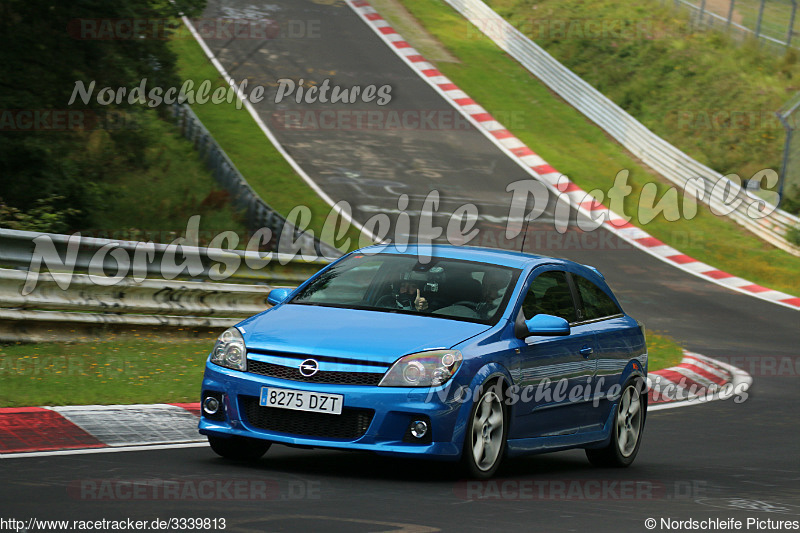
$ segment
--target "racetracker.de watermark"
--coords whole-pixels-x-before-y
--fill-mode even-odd
[[[237,478],[209,479],[107,479],[96,478],[75,480],[67,485],[67,495],[72,499],[86,501],[258,501],[293,500],[319,500],[321,496],[321,485],[319,481],[299,480],[284,480]]]
[[[684,109],[673,111],[667,118],[674,116],[674,120],[680,130],[705,130],[716,131],[735,130],[773,132],[784,132],[784,127],[774,111],[761,111],[729,109]],[[797,121],[796,117],[793,115],[787,119],[794,127]]]
[[[510,23],[504,20],[495,18],[471,18],[465,37],[473,39],[485,35],[494,40],[506,42],[510,39],[555,40],[593,40],[630,41],[651,40],[665,37],[668,33],[656,21],[647,19],[639,20],[620,18],[551,18],[547,17],[537,18],[532,17]],[[513,31],[509,31],[509,25],[521,33],[524,37]]]
[[[458,482],[454,488],[455,497],[464,500],[538,501],[633,501],[666,500],[690,500],[707,495],[707,480],[690,480],[668,481],[641,479],[591,479],[553,480],[532,478],[534,479],[489,480],[481,481],[470,480]]]
[[[279,130],[345,131],[370,130],[469,131],[476,129],[467,117],[455,109],[436,110],[360,109],[316,109],[314,110],[285,110],[273,111],[270,116],[270,123],[273,128]],[[527,123],[524,112],[499,113],[496,118],[511,129],[526,129]]]
[[[783,356],[766,355],[734,356],[716,355],[714,359],[738,368],[746,372],[754,377],[800,377],[800,356],[783,355]]]
[[[322,23],[320,19],[299,19],[277,20],[266,18],[196,18],[190,19],[197,34],[205,40],[236,40],[309,39],[319,39],[322,34]],[[136,40],[149,39],[158,40],[195,39],[189,27],[174,19],[130,18],[76,18],[68,22],[67,31],[71,38],[78,40]]]
[[[100,111],[88,109],[17,109],[13,110],[0,110],[0,132],[59,132],[105,130],[140,130],[140,124],[135,115],[119,110],[109,109]]]

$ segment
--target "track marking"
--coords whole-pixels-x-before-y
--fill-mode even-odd
[[[339,208],[330,196],[314,181],[285,149],[272,132],[263,121],[241,90],[235,83],[234,78],[228,74],[226,70],[210,49],[203,38],[197,31],[187,16],[182,16],[182,20],[200,46],[207,57],[220,74],[235,91],[238,98],[242,101],[245,108],[262,131],[275,148],[312,190],[334,209],[346,220],[357,228],[362,233],[374,241],[378,240],[375,235],[367,230],[347,213]]]
[[[731,290],[791,309],[800,310],[800,298],[755,284],[707,265],[667,245],[625,220],[602,204],[593,204],[589,210],[582,203],[592,201],[588,194],[568,179],[564,182],[561,173],[545,162],[473,100],[440,72],[394,30],[366,0],[346,0],[347,4],[378,37],[415,72],[505,154],[520,165],[529,175],[545,184],[554,193],[569,192],[573,208],[582,216],[592,219],[592,214],[606,213],[605,229],[653,257],[683,271]],[[635,229],[634,238],[630,233],[629,229]],[[536,156],[535,160],[531,160],[530,156]]]
[[[65,450],[35,452],[7,453],[0,454],[0,459],[7,459],[54,456],[69,455],[78,455],[102,453],[111,453],[162,450],[188,448],[208,447],[208,442],[204,440],[199,442],[152,445],[126,446],[113,447]]]

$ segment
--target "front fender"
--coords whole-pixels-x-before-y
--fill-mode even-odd
[[[492,379],[502,378],[509,385],[513,383],[510,374],[505,366],[494,362],[485,365],[478,370],[469,385],[462,385],[454,393],[454,398],[460,403],[460,407],[453,432],[453,442],[460,443],[462,451],[466,433],[467,426],[473,405],[478,395],[483,384]]]

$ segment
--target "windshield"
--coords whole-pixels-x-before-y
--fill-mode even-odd
[[[516,269],[484,263],[432,257],[428,263],[421,263],[416,256],[391,254],[364,255],[356,254],[343,259],[316,278],[289,303],[352,308],[388,312],[416,314],[491,324],[498,319],[506,305],[520,272]]]

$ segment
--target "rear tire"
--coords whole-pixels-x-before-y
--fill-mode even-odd
[[[271,442],[255,439],[240,437],[223,438],[221,437],[208,436],[208,440],[212,450],[220,456],[229,459],[241,461],[253,461],[257,460],[264,455],[271,446]]]
[[[468,421],[462,453],[462,462],[468,476],[478,479],[487,479],[493,476],[499,467],[506,453],[508,426],[507,408],[503,400],[504,397],[499,380],[490,385],[484,384],[479,390],[481,394],[479,399],[472,407]]]
[[[646,412],[646,400],[643,396],[642,388],[639,381],[626,384],[616,407],[610,442],[606,447],[597,449],[586,449],[586,455],[592,465],[600,467],[612,467],[623,468],[632,464],[639,450]]]

